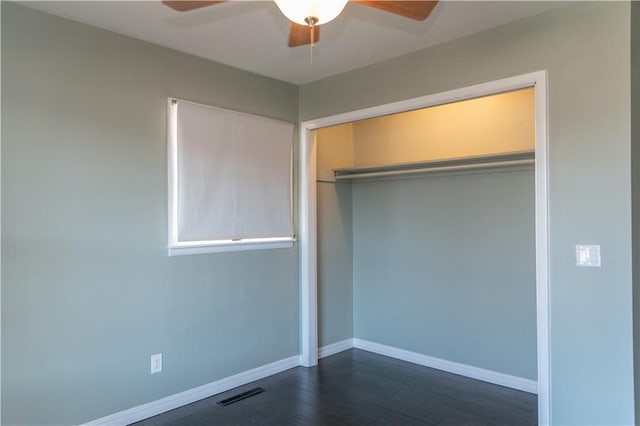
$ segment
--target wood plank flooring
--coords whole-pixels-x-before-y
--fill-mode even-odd
[[[360,350],[352,349],[320,360],[318,367],[308,368],[298,367],[134,424],[139,426],[258,425],[356,425],[440,425],[444,426],[491,425],[537,425],[537,399],[535,395],[448,373]],[[265,392],[225,407],[216,402],[257,386],[264,388]]]

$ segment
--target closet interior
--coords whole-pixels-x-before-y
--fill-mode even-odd
[[[534,87],[505,93],[319,129],[316,133],[318,254],[318,341],[320,347],[351,338],[536,381],[536,314],[534,165],[535,129]]]

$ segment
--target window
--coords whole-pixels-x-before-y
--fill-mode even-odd
[[[292,154],[293,124],[281,121],[169,98],[169,123],[168,127],[169,157],[169,255],[191,254],[213,252],[292,247],[294,239],[292,216]]]

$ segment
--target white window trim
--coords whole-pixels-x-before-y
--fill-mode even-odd
[[[258,250],[292,248],[296,241],[296,237],[266,238],[258,238],[235,240],[178,241],[178,229],[177,225],[178,215],[178,181],[177,177],[178,169],[177,146],[177,109],[172,107],[172,102],[176,101],[189,102],[170,96],[167,101],[167,110],[168,170],[168,233],[169,239],[167,248],[169,257],[175,256],[214,253]],[[291,184],[293,188],[293,178]]]

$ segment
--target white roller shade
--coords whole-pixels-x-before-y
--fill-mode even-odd
[[[177,126],[175,130],[175,178],[174,239],[176,243],[265,238],[293,237],[292,206],[292,152],[293,124],[272,119],[181,101],[171,103],[170,108],[176,108],[174,116]]]

